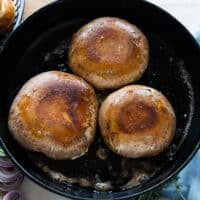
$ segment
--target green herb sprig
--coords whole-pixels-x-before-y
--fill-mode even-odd
[[[163,190],[171,184],[175,186],[175,191],[179,199],[180,200],[187,200],[186,198],[181,191],[182,186],[183,186],[179,181],[179,177],[177,176],[173,178],[167,183],[155,190],[144,194],[139,196],[134,199],[135,200],[159,200],[161,198],[162,192]]]

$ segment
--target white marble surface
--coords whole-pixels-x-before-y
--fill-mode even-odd
[[[194,33],[200,30],[200,0],[148,0],[151,2],[157,5],[158,5],[166,10],[174,16],[182,23],[192,32]]]
[[[187,27],[190,31],[194,33],[200,30],[200,0],[151,0],[151,2],[156,4],[165,9],[174,16]],[[27,178],[26,177],[20,189],[24,194],[26,200],[67,200],[67,198],[62,197],[46,190],[39,186],[34,183]]]

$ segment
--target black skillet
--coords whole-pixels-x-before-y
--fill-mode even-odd
[[[67,197],[75,199],[123,199],[135,196],[151,190],[159,186],[168,180],[185,166],[192,157],[198,148],[200,136],[199,132],[200,128],[200,80],[199,76],[200,70],[200,48],[188,31],[171,16],[159,8],[151,4],[144,1],[134,0],[62,0],[53,3],[42,9],[26,20],[12,35],[9,39],[0,58],[0,89],[1,93],[0,102],[0,124],[1,142],[5,150],[16,165],[30,178],[37,183],[52,191]],[[149,159],[125,159],[116,155],[107,149],[101,139],[98,132],[94,143],[89,150],[88,154],[74,161],[53,161],[40,154],[27,151],[18,145],[13,139],[8,131],[7,120],[9,107],[15,95],[24,82],[33,76],[43,71],[54,70],[69,71],[67,64],[67,56],[68,45],[72,35],[82,25],[93,19],[102,16],[114,16],[126,19],[130,22],[136,24],[145,34],[149,40],[150,48],[150,61],[147,69],[143,77],[137,83],[154,87],[163,92],[171,102],[175,110],[177,117],[177,124],[176,135],[172,143],[167,150],[160,155]],[[90,187],[80,187],[79,183],[79,178],[86,178],[93,183],[110,181],[113,187],[111,191],[103,192],[97,191]],[[54,180],[47,174],[47,167],[53,171],[60,172],[66,176],[72,178],[77,183],[71,184]],[[96,152],[99,148],[103,148],[107,154],[107,159],[104,161],[97,156]],[[135,187],[128,188],[122,187],[130,180],[133,175]],[[100,99],[112,91],[97,91]]]

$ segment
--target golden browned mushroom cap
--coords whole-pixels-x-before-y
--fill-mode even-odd
[[[11,25],[14,19],[15,13],[15,8],[12,0],[0,0],[0,32],[3,32],[7,30]]]
[[[9,116],[9,128],[15,139],[23,146],[28,149],[44,153],[47,156],[54,159],[74,159],[80,157],[88,151],[89,146],[93,140],[95,135],[95,131],[98,105],[95,93],[92,87],[82,79],[74,75],[56,71],[50,71],[48,72],[42,73],[34,77],[25,83],[15,98],[11,106]]]
[[[69,50],[68,58],[70,67],[74,73],[80,75],[95,87],[100,89],[111,88],[116,88],[139,79],[142,75],[146,68],[148,63],[149,51],[148,42],[144,34],[134,25],[122,19],[110,17],[103,17],[92,21],[81,28],[73,37]]]
[[[101,130],[101,133],[106,144],[115,152],[123,156],[133,158],[154,156],[163,151],[170,143],[175,134],[176,118],[172,107],[164,95],[152,88],[140,85],[130,85],[118,90],[119,91],[114,92],[107,97],[101,106],[99,116],[99,122]]]

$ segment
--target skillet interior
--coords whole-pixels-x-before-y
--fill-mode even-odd
[[[14,161],[35,181],[60,194],[67,196],[74,196],[86,198],[124,198],[128,196],[133,196],[148,190],[167,179],[179,169],[191,155],[198,143],[199,139],[199,120],[197,114],[199,110],[199,100],[198,91],[199,81],[196,76],[198,75],[198,69],[194,66],[200,66],[198,59],[199,53],[199,49],[193,40],[183,27],[167,15],[155,7],[147,3],[140,1],[113,1],[107,2],[101,1],[93,3],[90,1],[72,3],[72,1],[61,1],[40,11],[22,25],[13,35],[10,39],[1,57],[1,62],[6,64],[3,70],[1,66],[1,82],[0,86],[3,94],[0,100],[1,118],[2,124],[0,128],[2,133],[1,139],[5,148]],[[21,148],[12,138],[7,129],[7,116],[10,104],[22,84],[34,75],[44,71],[53,70],[69,71],[66,62],[67,48],[72,35],[79,27],[90,20],[102,16],[114,16],[123,18],[137,25],[144,32],[148,39],[150,44],[150,60],[148,68],[141,80],[136,83],[143,84],[156,88],[164,93],[168,98],[174,107],[177,117],[177,128],[176,135],[172,144],[164,153],[159,156],[148,159],[123,159],[110,151],[105,147],[98,132],[95,142],[90,149],[87,155],[75,161],[52,161],[39,154],[29,152]],[[61,172],[69,177],[82,178],[88,177],[92,182],[107,181],[111,181],[113,188],[112,192],[93,192],[92,188],[80,188],[78,184],[72,186],[63,182],[54,181],[38,167],[38,163],[40,166],[47,166],[53,170]],[[120,188],[133,176],[138,178],[138,173],[145,176],[140,177],[141,184],[130,189]],[[109,158],[105,161],[100,159],[96,156],[96,152],[100,147],[106,149]],[[110,91],[97,91],[100,100],[104,98]],[[122,178],[123,167],[128,173],[127,177]]]

